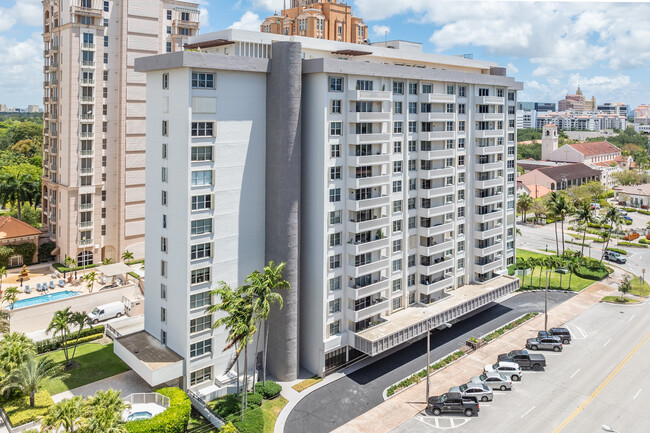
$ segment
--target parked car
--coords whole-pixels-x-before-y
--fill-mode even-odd
[[[591,203],[591,207],[592,211],[594,209],[600,209],[601,207],[599,203],[595,202],[593,203]]]
[[[498,362],[491,365],[486,365],[484,369],[484,373],[497,372],[510,377],[512,381],[521,381],[522,371],[519,365],[513,362]]]
[[[503,391],[512,389],[512,381],[505,375],[498,372],[495,371],[491,372],[485,372],[481,375],[472,377],[471,382],[480,383],[489,387],[494,390],[498,389]]]
[[[627,215],[624,215],[623,218],[628,221],[633,222],[633,219]]]
[[[472,397],[464,397],[459,393],[446,393],[440,396],[433,396],[428,399],[428,404],[427,408],[433,415],[438,416],[443,413],[456,413],[460,412],[469,417],[479,413],[480,408],[478,401]]]
[[[500,354],[498,357],[498,361],[504,361],[513,362],[519,365],[523,369],[531,369],[539,371],[543,369],[546,365],[546,360],[544,356],[540,354],[530,354],[525,350],[514,350],[506,354]]]
[[[625,264],[626,262],[626,258],[622,257],[622,255],[616,252],[612,251],[606,251],[604,255],[604,259],[610,261],[621,264]]]
[[[123,303],[118,301],[107,304],[101,305],[97,307],[91,312],[87,314],[87,315],[94,325],[100,321],[122,316],[125,312],[125,308]]]
[[[559,352],[563,350],[562,343],[559,337],[551,336],[545,337],[539,337],[527,339],[526,348],[532,350],[552,350],[556,352]]]
[[[563,344],[570,344],[572,337],[570,331],[566,328],[552,328],[547,331],[538,331],[538,337],[543,338],[548,336],[552,336],[559,337]]]
[[[452,387],[449,389],[449,393],[460,393],[464,397],[475,397],[479,400],[484,402],[493,400],[493,389],[481,383],[471,382],[467,383],[459,386]]]

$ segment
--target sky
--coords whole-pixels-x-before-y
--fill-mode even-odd
[[[633,107],[650,103],[650,25],[650,2],[558,2],[415,0],[349,0],[354,14],[362,18],[368,26],[370,41],[398,39],[424,43],[424,51],[447,55],[472,54],[475,59],[494,61],[507,68],[507,74],[524,83],[524,90],[518,97],[519,101],[556,102],[568,93],[573,94],[579,84],[587,98],[596,97],[598,103],[623,102]],[[0,104],[22,107],[32,104],[42,104],[42,0],[0,0]],[[282,9],[284,0],[196,0],[201,6],[201,34],[230,27],[257,30],[262,19]]]

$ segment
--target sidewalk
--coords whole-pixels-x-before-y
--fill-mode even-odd
[[[508,352],[515,349],[521,349],[526,339],[536,335],[537,331],[544,328],[544,316],[543,314],[469,355],[445,369],[431,376],[431,395],[439,395],[445,392],[452,386],[466,382],[469,378],[481,372],[486,364],[493,363],[498,354]],[[410,419],[426,408],[425,396],[426,380],[406,390],[346,424],[333,431],[337,433],[373,433],[388,432]],[[619,275],[615,275],[602,282],[596,283],[583,291],[578,295],[566,301],[549,311],[549,328],[559,326],[574,318],[593,305],[597,303],[604,297],[616,292],[616,288],[606,283],[616,279]]]
[[[120,390],[122,398],[134,393],[147,393],[152,391],[151,387],[132,370],[100,380],[77,388],[53,395],[52,398],[55,403],[76,396],[81,396],[86,397],[95,395],[98,390],[105,391],[109,389]]]

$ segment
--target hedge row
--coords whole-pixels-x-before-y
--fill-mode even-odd
[[[38,354],[56,350],[62,347],[62,337],[55,337],[48,339],[35,342],[36,349]],[[104,332],[104,324],[84,329],[81,332],[79,343],[96,340],[102,337]],[[77,336],[75,331],[68,339],[70,343],[74,344]]]
[[[261,395],[265,399],[272,399],[278,396],[283,388],[280,385],[273,381],[267,380],[265,385],[261,382],[257,382],[255,386],[255,391]]]
[[[54,402],[47,391],[40,391],[35,396],[35,407],[30,407],[29,402],[29,395],[19,396],[6,401],[0,399],[1,405],[8,417],[11,423],[14,427],[23,425],[38,419],[46,414],[50,406],[54,405]]]
[[[392,396],[395,392],[401,389],[406,388],[412,385],[417,383],[421,380],[426,377],[427,373],[425,368],[400,382],[391,386],[387,390],[387,395],[388,397]],[[463,356],[466,352],[459,350],[449,355],[443,359],[435,363],[430,366],[430,370],[435,371],[440,369]]]
[[[616,252],[623,255],[627,255],[627,251],[622,249],[609,247],[607,250],[610,251]]]
[[[259,406],[256,406],[245,412],[243,422],[241,419],[240,415],[233,415],[226,421],[232,422],[232,423],[239,433],[260,433],[264,431],[264,414]]]
[[[91,269],[101,265],[99,264],[91,264],[84,267],[85,266],[80,266],[69,268],[64,265],[60,263],[53,263],[52,265],[54,269],[61,273],[68,272],[72,272],[86,269]]]
[[[170,406],[163,412],[150,419],[129,422],[125,424],[126,430],[130,433],[185,433],[189,422],[191,410],[191,402],[186,393],[178,388],[171,387],[169,388],[163,388],[155,391],[170,398]]]
[[[637,247],[642,248],[646,248],[649,246],[645,245],[636,243],[628,242],[618,242],[618,245],[620,246]]]
[[[515,328],[519,326],[530,319],[538,315],[538,312],[530,312],[518,319],[509,323],[498,329],[488,334],[482,338],[483,341],[488,342],[493,340],[501,336],[507,331]]]

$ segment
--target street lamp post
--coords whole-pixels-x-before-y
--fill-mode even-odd
[[[549,277],[550,270],[546,270],[546,283],[545,292],[544,321],[545,325],[544,326],[544,330],[547,331],[548,329],[548,296],[549,280],[548,275]]]
[[[86,259],[86,253],[85,255],[86,249],[86,239],[85,234],[83,237],[82,235],[83,253],[83,258],[82,256],[83,262],[83,269],[82,274],[85,275]]]
[[[429,398],[430,394],[430,377],[429,373],[430,357],[430,322],[431,321],[427,320],[427,341],[426,372],[426,404],[428,405]]]
[[[645,279],[645,274],[646,270],[644,267],[642,270],[642,278],[641,285],[643,286]]]

